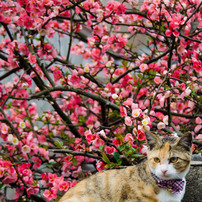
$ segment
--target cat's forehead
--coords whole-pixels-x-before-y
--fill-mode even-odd
[[[164,145],[161,147],[160,152],[161,157],[164,158],[168,155],[168,153],[170,150],[170,144],[167,140]]]
[[[164,136],[166,137],[162,137],[161,142],[162,140],[162,145],[163,145],[167,142],[169,142],[170,145],[175,144],[179,138],[174,136]]]
[[[150,151],[148,155],[149,157],[149,159],[157,156],[162,160],[165,159],[165,160],[169,157],[171,148],[169,141],[164,142],[166,143],[162,143],[162,145],[156,145],[156,147]]]
[[[169,152],[171,150],[173,149],[171,148],[175,148],[175,146],[177,143],[179,138],[178,137],[170,136],[161,137],[163,136],[159,137],[158,145],[157,143],[156,146],[154,149],[155,150],[160,150],[161,152],[161,153],[165,154]]]

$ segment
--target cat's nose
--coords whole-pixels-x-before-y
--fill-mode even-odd
[[[167,171],[168,170],[161,170],[161,171],[164,175]]]

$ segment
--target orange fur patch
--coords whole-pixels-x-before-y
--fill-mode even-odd
[[[168,158],[169,154],[169,150],[170,146],[169,142],[166,142],[163,147],[159,152],[159,156],[161,160],[161,163],[165,163],[165,162]]]

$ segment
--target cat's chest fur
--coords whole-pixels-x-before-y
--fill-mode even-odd
[[[185,184],[182,191],[179,193],[170,194],[166,189],[161,188],[159,194],[157,195],[158,201],[159,202],[181,202],[181,200],[182,200],[185,193],[186,181],[187,180],[183,179],[185,182]]]

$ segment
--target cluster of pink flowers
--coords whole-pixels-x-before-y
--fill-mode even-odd
[[[16,183],[18,184],[18,188],[16,188],[16,190],[14,198],[19,198],[19,196],[23,194],[24,190],[24,184],[26,184],[26,191],[28,196],[30,196],[32,194],[37,194],[39,191],[38,185],[35,181],[34,183],[33,174],[31,170],[30,171],[31,164],[29,163],[23,163],[22,165],[18,165],[18,167],[12,165],[11,161],[8,161],[0,159],[0,178],[1,178],[3,183],[7,185],[8,184]]]
[[[55,174],[50,173],[46,174],[47,173],[43,173],[41,174],[42,180],[40,182],[43,186],[48,187],[50,188],[48,189],[46,189],[43,194],[48,201],[52,199],[56,199],[57,197],[57,191],[66,191],[68,190],[70,186],[70,182],[69,181],[65,181],[63,176],[59,177]]]

